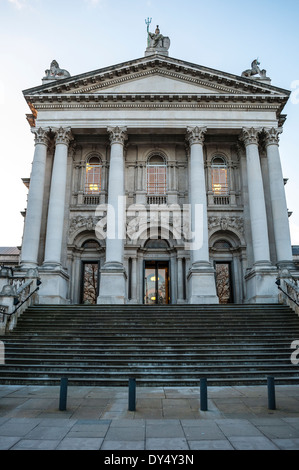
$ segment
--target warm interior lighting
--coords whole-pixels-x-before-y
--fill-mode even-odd
[[[154,276],[153,275],[150,279],[150,281],[155,282],[156,281],[156,277]],[[158,281],[160,279],[158,276]]]
[[[157,297],[153,296],[152,295],[151,300],[155,301],[157,299],[155,298]]]

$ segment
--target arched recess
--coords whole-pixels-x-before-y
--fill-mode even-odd
[[[74,237],[72,245],[69,245],[68,250],[68,262],[70,277],[70,297],[73,304],[96,304],[100,281],[100,267],[104,264],[105,256],[105,247],[96,239],[94,231],[84,230]]]
[[[244,284],[244,261],[246,254],[245,246],[241,237],[233,231],[228,229],[229,230],[215,230],[209,239],[210,253],[210,260],[213,262],[215,270],[216,286],[220,304],[221,303],[243,303],[245,295]]]

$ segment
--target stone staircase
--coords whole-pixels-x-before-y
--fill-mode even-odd
[[[205,377],[210,385],[244,385],[264,384],[268,375],[274,376],[277,384],[299,384],[299,366],[291,363],[291,342],[299,338],[299,319],[290,308],[278,305],[231,305],[220,305],[126,306],[59,306],[47,305],[30,307],[20,318],[14,331],[1,338],[5,345],[5,365],[0,366],[0,384],[19,384],[58,385],[62,376],[68,376],[70,385],[126,386],[130,377],[135,377],[138,386],[198,386],[201,377]]]

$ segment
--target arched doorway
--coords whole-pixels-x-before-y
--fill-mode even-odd
[[[210,237],[210,257],[215,269],[215,275],[216,289],[220,304],[237,303],[243,303],[244,297],[243,272],[242,260],[244,256],[244,247],[237,235],[229,231],[218,231]]]

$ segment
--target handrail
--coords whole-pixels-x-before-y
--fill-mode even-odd
[[[17,306],[13,312],[1,312],[1,314],[5,316],[5,315],[9,317],[9,316],[14,315],[21,306],[35,293],[39,290],[39,287],[42,282],[38,279],[37,282],[37,286],[35,290],[33,291],[21,302],[16,303]],[[16,297],[14,298],[18,300],[18,298]]]
[[[277,285],[279,290],[285,295],[293,302],[299,307],[299,303],[295,300],[285,291],[280,287],[280,279],[277,279],[276,282]],[[293,288],[297,287],[298,286],[293,286],[291,283],[286,280],[284,281],[287,283]]]

